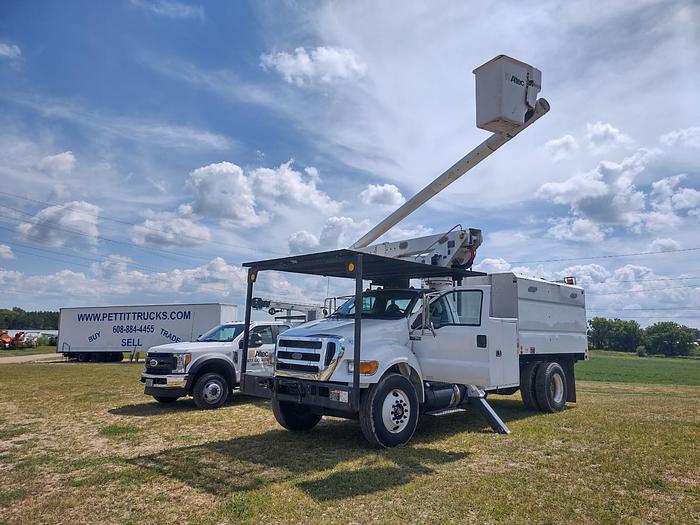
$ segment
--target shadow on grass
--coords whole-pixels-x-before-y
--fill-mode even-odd
[[[195,410],[200,410],[191,398],[182,398],[173,403],[148,402],[125,405],[108,410],[110,414],[125,416],[141,417],[156,416],[168,413],[174,413]],[[246,404],[251,404],[259,406],[265,406],[267,401],[262,399],[243,395],[236,393],[227,400],[223,407],[236,406]]]
[[[182,447],[129,460],[138,466],[155,471],[217,496],[224,496],[232,492],[251,491],[273,483],[295,481],[299,488],[318,501],[340,499],[380,491],[407,483],[417,476],[433,472],[433,466],[462,460],[468,456],[468,452],[452,452],[424,447],[407,447],[374,453],[369,451],[356,423],[342,420],[325,420],[311,432],[295,433],[279,430],[187,447]],[[334,470],[337,465],[364,458],[374,464],[350,470]],[[312,475],[312,480],[295,479]]]
[[[408,483],[417,477],[435,472],[433,467],[466,459],[470,453],[462,451],[448,451],[430,447],[430,443],[462,432],[491,433],[491,429],[476,409],[443,417],[423,416],[410,446],[380,451],[369,451],[357,422],[326,418],[312,431],[295,433],[279,430],[198,445],[177,448],[135,458],[129,461],[140,467],[177,480],[217,496],[256,490],[270,484],[290,481],[315,500],[320,501],[337,500],[381,491]],[[525,410],[520,400],[493,396],[488,399],[506,423],[537,414]],[[122,407],[120,414],[140,415],[144,409]],[[132,407],[149,407],[157,413],[173,408],[147,404]],[[351,469],[343,468],[342,463],[361,460],[362,464]],[[240,403],[249,400],[241,396]],[[492,439],[500,439],[495,433]]]

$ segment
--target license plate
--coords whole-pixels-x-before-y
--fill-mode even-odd
[[[348,392],[343,390],[330,390],[329,395],[329,400],[338,402],[347,403],[349,398]]]
[[[152,387],[153,385],[153,379],[146,379],[145,381],[145,385],[148,387]]]

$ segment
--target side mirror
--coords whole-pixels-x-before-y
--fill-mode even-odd
[[[248,343],[248,348],[255,348],[259,347],[263,345],[262,336],[258,333],[250,333]],[[241,339],[239,343],[239,349],[243,349],[243,339]]]

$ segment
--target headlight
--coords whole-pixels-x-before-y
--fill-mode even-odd
[[[360,361],[360,375],[373,375],[377,372],[378,368],[378,361]],[[348,373],[352,374],[354,370],[354,364],[353,360],[348,360],[347,365]]]
[[[179,373],[185,373],[186,369],[189,364],[191,360],[191,353],[185,353],[183,354],[173,354],[176,360],[176,364],[174,372]]]

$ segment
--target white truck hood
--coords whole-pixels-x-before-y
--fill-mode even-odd
[[[150,353],[182,353],[196,351],[202,351],[220,349],[229,343],[215,342],[199,342],[195,341],[193,342],[184,342],[164,344],[152,347],[147,351]]]
[[[279,338],[290,337],[304,337],[311,336],[332,335],[344,337],[350,346],[354,341],[354,319],[343,319],[324,319],[310,322],[288,330],[283,333]],[[400,319],[363,319],[361,323],[362,333],[362,343],[365,344],[373,340],[392,340],[404,345],[408,340],[408,322],[406,318]]]

